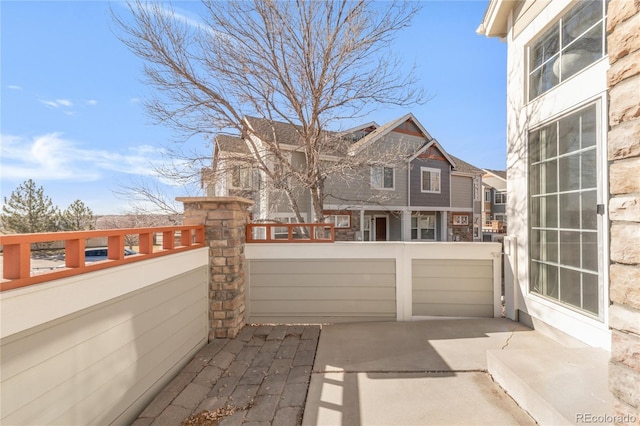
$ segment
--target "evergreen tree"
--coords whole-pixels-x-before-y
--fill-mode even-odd
[[[81,200],[76,200],[61,214],[61,225],[63,230],[68,231],[78,231],[95,229],[95,221],[92,210],[85,205]]]
[[[6,231],[16,233],[26,233],[53,232],[58,230],[59,214],[57,207],[54,206],[52,200],[45,195],[42,187],[36,187],[34,180],[30,179],[18,186],[11,194],[8,200],[4,196],[4,203],[2,207],[2,213],[1,217],[3,226]]]

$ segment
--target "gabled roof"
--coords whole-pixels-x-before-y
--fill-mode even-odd
[[[349,155],[354,155],[358,153],[380,139],[387,134],[392,131],[406,121],[411,120],[418,128],[427,140],[432,140],[432,137],[415,117],[411,112],[407,114],[380,127],[379,127],[357,142],[352,145],[349,150]]]
[[[300,146],[301,144],[299,133],[301,126],[277,121],[270,121],[264,118],[260,118],[248,116],[244,118],[245,123],[258,135],[267,142],[274,142],[273,135],[277,139],[278,143]]]
[[[506,174],[506,170],[499,170],[483,169],[485,172],[493,175],[496,177],[505,181],[507,180]]]
[[[476,175],[483,175],[483,170],[472,165],[456,157],[451,156],[454,160],[456,164],[454,171],[462,173],[466,173]]]
[[[412,161],[427,150],[432,147],[436,147],[445,158],[450,163],[452,167],[456,168],[456,163],[453,158],[453,157],[449,155],[435,139],[431,139],[430,141],[426,143],[421,147],[407,159],[408,163]]]
[[[215,140],[216,148],[217,152],[230,152],[244,154],[249,154],[250,152],[245,141],[241,137],[221,134],[221,135],[216,136]]]

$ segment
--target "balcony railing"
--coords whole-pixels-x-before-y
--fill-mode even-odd
[[[0,243],[3,247],[3,273],[0,291],[8,290],[44,282],[148,259],[204,246],[204,226],[186,226],[143,228],[134,228],[70,232],[4,235],[0,237]],[[31,271],[32,245],[49,243],[56,241],[64,241],[64,264],[48,272],[34,275]],[[103,261],[85,263],[85,243],[88,238],[107,237],[107,259]],[[125,240],[133,237],[139,247],[138,254],[125,256]],[[154,235],[162,234],[162,246],[154,248]]]
[[[334,242],[335,238],[334,225],[323,223],[299,223],[291,224],[269,223],[247,224],[246,235],[247,243],[305,243]]]

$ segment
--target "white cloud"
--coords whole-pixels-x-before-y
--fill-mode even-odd
[[[93,99],[86,101],[86,104],[92,106],[94,106],[98,104],[98,101]]]
[[[56,108],[64,107],[69,108],[73,106],[73,102],[67,99],[58,99],[53,101],[49,100],[39,99],[40,102],[48,106],[55,108]]]
[[[64,138],[62,133],[50,133],[30,138],[4,134],[0,135],[0,153],[3,159],[2,174],[3,179],[21,179],[91,181],[100,180],[104,175],[115,172],[133,175],[156,176],[152,166],[159,164],[159,157],[164,150],[146,145],[129,148],[126,153],[113,152],[105,150],[82,148],[78,143]]]
[[[13,90],[22,90],[22,87],[17,85],[8,85],[7,88]]]
[[[137,103],[141,102],[141,99],[136,97],[132,98],[130,100],[131,103]]]
[[[69,107],[73,106],[73,104],[70,100],[64,99],[57,99],[56,102],[57,103],[60,105],[67,107]]]

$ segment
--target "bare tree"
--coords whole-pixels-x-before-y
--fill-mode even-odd
[[[392,44],[398,32],[409,25],[419,6],[417,2],[325,1],[290,1],[258,0],[237,2],[203,1],[205,13],[197,24],[182,18],[166,3],[151,3],[138,0],[129,4],[130,16],[114,16],[122,33],[121,38],[134,53],[145,60],[145,74],[149,83],[157,89],[155,97],[147,102],[148,113],[155,119],[176,129],[184,136],[205,135],[211,139],[221,132],[240,136],[248,148],[252,165],[271,183],[283,191],[293,212],[301,219],[296,190],[309,191],[316,221],[323,221],[324,184],[329,174],[352,169],[354,156],[348,153],[349,142],[327,130],[338,125],[342,120],[362,117],[382,105],[407,106],[424,101],[423,93],[417,86],[413,71],[403,74],[400,59],[393,54]],[[281,145],[292,144],[292,140],[281,140],[274,125],[258,128],[247,125],[246,116],[259,117],[269,123],[280,122],[294,126],[300,153],[304,154],[304,164],[294,164]],[[199,173],[201,165],[195,157],[195,167],[184,175]],[[185,157],[180,164],[189,163]]]

